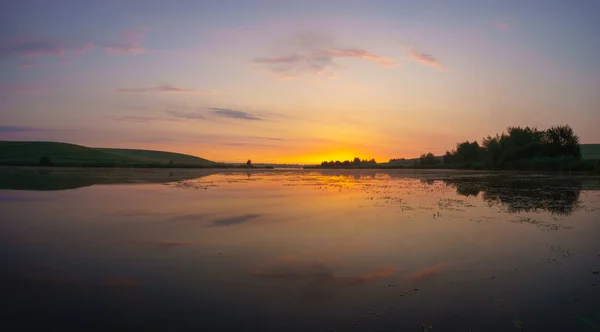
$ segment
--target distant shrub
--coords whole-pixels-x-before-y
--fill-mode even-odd
[[[40,157],[39,164],[41,166],[51,166],[52,164],[52,163],[49,157],[45,156],[41,156],[43,157]]]
[[[419,159],[419,164],[422,165],[433,165],[440,164],[441,162],[441,160],[435,157],[433,153],[428,153],[426,154],[422,154]]]
[[[600,160],[598,160],[595,165],[594,168],[594,173],[599,174],[600,174]]]

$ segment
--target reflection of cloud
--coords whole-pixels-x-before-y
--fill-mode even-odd
[[[120,211],[115,213],[115,215],[126,217],[139,217],[152,216],[156,216],[167,215],[165,214],[171,215],[170,213],[162,212],[157,212],[140,209],[138,209],[133,210],[126,210]]]
[[[261,216],[260,214],[244,214],[246,215],[242,215],[233,217],[218,219],[214,220],[211,225],[207,226],[208,227],[218,227],[231,226],[246,222],[252,219],[254,219]]]
[[[411,51],[409,54],[410,58],[415,61],[423,64],[429,66],[436,68],[442,71],[447,71],[448,69],[442,65],[441,64],[435,57],[430,54],[415,52],[417,51]]]
[[[337,276],[333,278],[333,281],[340,284],[353,285],[363,284],[374,280],[389,277],[395,274],[398,269],[395,267],[387,266],[389,267],[383,267],[376,270],[365,273],[361,275],[355,276]]]
[[[133,241],[130,243],[144,245],[153,246],[164,249],[170,249],[178,247],[201,246],[208,246],[213,244],[213,242],[207,241],[155,241],[150,240],[146,241]]]
[[[388,266],[377,269],[372,271],[368,271],[362,274],[349,276],[337,274],[334,270],[339,267],[334,260],[321,259],[319,260],[307,260],[291,257],[286,257],[255,271],[253,275],[257,277],[272,279],[281,279],[298,280],[317,281],[327,283],[342,285],[359,285],[394,275],[398,269],[396,267]]]
[[[33,274],[27,274],[19,277],[24,281],[28,283],[32,286],[53,287],[87,287],[91,285],[91,283],[85,281],[73,279],[68,279],[64,277],[60,276],[52,276]]]
[[[100,280],[93,281],[89,281],[57,275],[48,275],[30,271],[30,272],[16,276],[21,280],[27,282],[30,286],[53,287],[101,287],[137,288],[143,285],[140,279],[124,277],[107,277]]]
[[[132,278],[114,277],[110,277],[108,278],[104,278],[102,282],[103,287],[104,286],[113,287],[139,287],[142,285],[141,284],[140,280]]]
[[[199,221],[203,219],[208,215],[205,214],[188,214],[184,215],[180,215],[169,218],[169,221],[172,222],[193,221]]]
[[[236,119],[249,120],[262,120],[262,118],[260,118],[252,114],[245,112],[236,110],[219,108],[209,108],[211,109],[213,114],[220,117],[232,118]]]
[[[329,278],[333,275],[330,266],[331,262],[327,260],[316,260],[312,261],[304,260],[292,257],[285,257],[254,272],[253,276],[271,279],[290,279],[307,278],[320,277]]]
[[[408,278],[414,281],[422,281],[430,278],[440,274],[444,271],[447,265],[446,263],[441,263],[436,265],[422,269],[415,273],[408,276]]]
[[[10,237],[6,238],[0,237],[0,241],[3,241],[11,244],[20,245],[24,245],[40,243],[45,242],[42,240],[37,238],[31,237]]]

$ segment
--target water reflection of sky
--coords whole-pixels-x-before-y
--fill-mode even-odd
[[[436,327],[434,331],[514,330],[513,320],[520,319],[530,331],[567,330],[594,331],[581,317],[590,320],[600,311],[600,277],[591,272],[600,269],[600,192],[586,179],[467,177],[453,173],[333,172],[230,172],[145,184],[92,185],[73,190],[29,191],[0,190],[0,243],[2,264],[8,268],[3,280],[3,312],[10,318],[77,329],[94,323],[100,330],[125,324],[133,328],[288,331],[325,331],[345,327],[357,331],[413,331],[421,320]]]

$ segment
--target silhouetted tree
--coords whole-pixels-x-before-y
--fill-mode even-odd
[[[482,140],[482,147],[484,151],[484,162],[489,165],[494,165],[498,163],[502,154],[502,149],[500,143],[501,136],[497,135],[494,137],[488,136]]]
[[[552,127],[543,132],[541,137],[542,151],[542,155],[545,157],[572,157],[576,159],[581,159],[581,151],[579,143],[579,137],[575,135],[573,130],[570,126],[566,125],[564,126],[558,126]]]
[[[251,160],[247,160],[246,165],[248,167],[252,166],[252,164]]]
[[[355,157],[353,161],[354,164],[356,165],[360,165],[361,161],[360,158],[356,157]]]
[[[534,164],[533,159],[538,158],[572,158],[576,160],[581,159],[581,150],[579,144],[579,139],[569,125],[552,127],[542,132],[534,127],[508,127],[505,133],[494,137],[488,136],[482,139],[481,146],[475,141],[458,143],[455,150],[446,152],[443,159],[445,164],[467,164],[481,162],[488,166],[520,164],[521,165]],[[535,161],[535,163],[554,165],[558,162],[547,161]]]
[[[419,159],[419,164],[424,165],[430,165],[439,164],[441,161],[437,158],[435,157],[433,153],[428,153],[426,154],[422,154]]]

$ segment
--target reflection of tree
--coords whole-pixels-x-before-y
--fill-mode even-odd
[[[457,194],[465,196],[477,196],[481,191],[483,199],[487,202],[501,204],[507,207],[508,212],[513,213],[543,210],[548,211],[553,214],[566,215],[570,214],[577,208],[582,187],[581,180],[568,178],[544,178],[532,179],[496,177],[484,177],[486,178],[454,179],[445,179],[444,182],[455,187]]]

